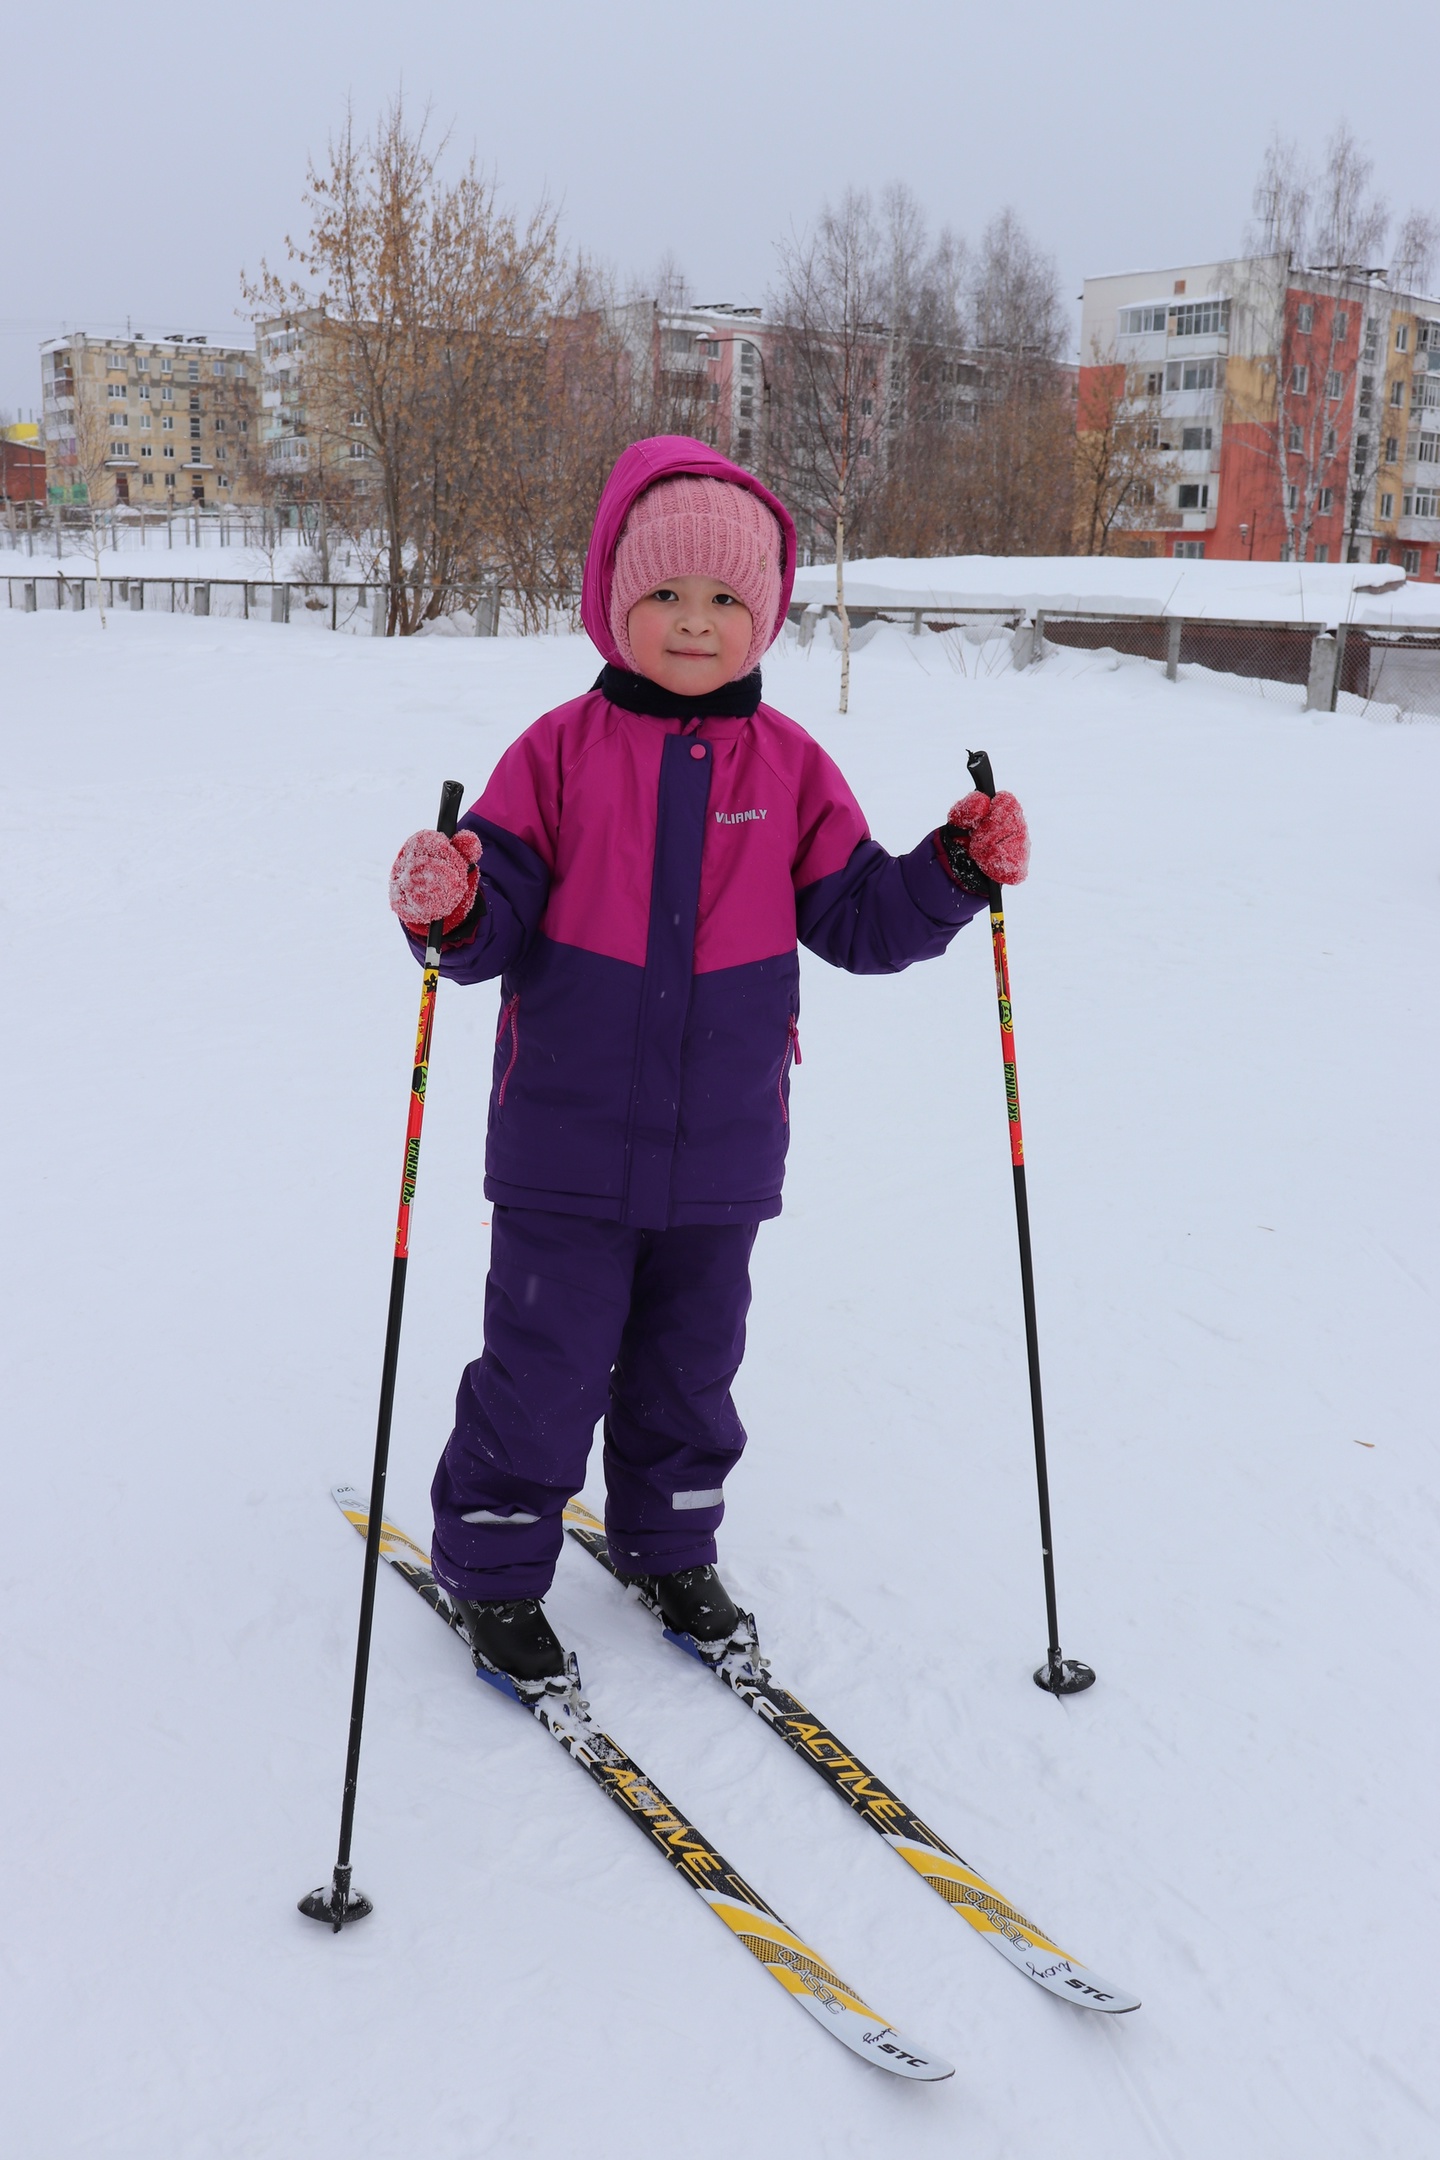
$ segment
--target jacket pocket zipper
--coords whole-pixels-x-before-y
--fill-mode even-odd
[[[796,1015],[791,1014],[788,1023],[787,1040],[777,1088],[783,1122],[788,1125],[788,1107],[785,1100],[784,1085],[792,1062],[797,1066],[803,1062]]]
[[[514,1070],[519,1051],[518,1012],[520,993],[516,991],[503,1007],[496,1039],[497,1048],[503,1040],[508,1028],[511,1038],[511,1049],[509,1061],[501,1079],[497,1095],[497,1108],[503,1108],[509,1080]]]

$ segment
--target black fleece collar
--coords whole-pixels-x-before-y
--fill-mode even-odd
[[[593,686],[612,703],[636,714],[667,719],[689,719],[749,717],[757,710],[762,695],[761,674],[759,669],[702,697],[688,697],[669,691],[650,678],[606,664]]]

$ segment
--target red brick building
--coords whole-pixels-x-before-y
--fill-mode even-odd
[[[1142,414],[1169,475],[1111,537],[1114,551],[1225,559],[1399,563],[1415,578],[1440,577],[1440,300],[1397,290],[1379,276],[1353,270],[1301,269],[1275,256],[1086,280],[1078,426],[1094,426],[1118,398],[1130,415]]]

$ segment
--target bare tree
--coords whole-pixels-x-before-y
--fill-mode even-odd
[[[773,309],[783,325],[776,362],[784,374],[786,451],[791,497],[810,531],[833,547],[841,641],[840,712],[849,711],[850,623],[843,590],[847,534],[860,523],[881,475],[880,445],[886,390],[887,336],[883,320],[887,264],[869,195],[848,189],[837,207],[824,206],[813,230],[779,245],[781,284]]]
[[[1099,556],[1123,551],[1126,531],[1154,527],[1157,501],[1178,470],[1174,460],[1162,446],[1161,398],[1149,385],[1144,370],[1128,370],[1111,349],[1103,352],[1097,338],[1092,344],[1091,360],[1079,399],[1075,445],[1075,506],[1074,547],[1079,554]]]
[[[71,478],[83,489],[84,529],[96,583],[96,602],[102,630],[107,627],[101,573],[106,531],[101,523],[101,509],[110,507],[115,493],[114,468],[110,465],[113,421],[105,394],[106,383],[83,365],[88,355],[82,346],[74,371],[74,407],[75,447]]]
[[[246,292],[259,313],[307,318],[306,419],[323,454],[313,465],[334,474],[336,447],[357,445],[358,482],[342,499],[352,506],[352,523],[382,532],[389,634],[410,634],[460,600],[481,576],[495,529],[510,512],[506,497],[522,446],[538,422],[546,381],[546,335],[557,270],[556,222],[543,203],[523,225],[501,207],[495,187],[470,160],[452,181],[438,170],[445,143],[429,147],[427,118],[412,127],[398,98],[370,138],[358,141],[350,119],[321,166],[311,165],[305,195],[310,233],[286,246],[297,275],[285,280],[264,266]]]
[[[1357,380],[1362,360],[1365,305],[1376,277],[1390,213],[1370,190],[1371,162],[1343,123],[1330,138],[1320,172],[1308,171],[1293,145],[1276,138],[1267,149],[1255,190],[1250,252],[1255,259],[1232,304],[1245,314],[1240,343],[1256,356],[1271,356],[1269,374],[1255,377],[1248,395],[1240,394],[1233,366],[1230,393],[1254,427],[1276,484],[1287,553],[1293,560],[1305,560],[1315,522],[1349,491],[1353,519],[1370,477],[1363,454],[1359,470],[1352,472],[1357,420],[1365,417]]]

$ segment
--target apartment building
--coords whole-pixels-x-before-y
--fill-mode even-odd
[[[261,322],[257,332],[260,391],[260,458],[270,496],[302,501],[317,495],[322,473],[363,482],[373,476],[369,418],[358,398],[340,395],[336,388],[346,372],[338,365],[340,341],[349,334],[317,308]]]
[[[781,327],[765,319],[759,307],[720,303],[675,308],[645,300],[624,304],[616,314],[638,378],[653,380],[662,408],[679,423],[743,465],[768,463],[775,417],[775,346]]]
[[[137,335],[104,337],[78,332],[46,342],[41,351],[46,493],[51,504],[93,503],[105,507],[128,503],[148,508],[257,502],[264,499],[263,472],[257,452],[257,362],[253,348],[179,333],[156,340]]]
[[[1131,552],[1226,559],[1343,561],[1395,564],[1417,578],[1440,578],[1440,299],[1394,288],[1382,273],[1346,266],[1298,267],[1281,257],[1259,257],[1088,279],[1084,285],[1079,423],[1083,430],[1109,398],[1145,418],[1170,474],[1149,504],[1136,505],[1114,543]]]

